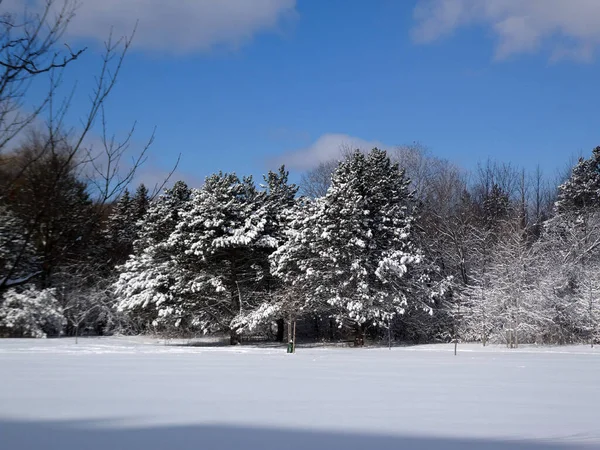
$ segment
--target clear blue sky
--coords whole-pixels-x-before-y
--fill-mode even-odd
[[[337,141],[392,146],[418,141],[431,149],[432,153],[468,168],[488,157],[532,168],[539,162],[548,173],[563,165],[573,153],[587,154],[600,143],[599,82],[600,67],[595,52],[600,42],[600,8],[583,1],[517,2],[503,9],[497,0],[490,0],[485,6],[472,0],[370,0],[267,0],[218,2],[198,1],[198,7],[173,4],[169,19],[157,19],[149,9],[135,9],[152,2],[145,0],[123,0],[133,6],[126,10],[115,0],[93,4],[92,0],[85,0],[71,39],[93,41],[107,31],[99,25],[92,29],[90,17],[125,28],[136,15],[140,20],[140,31],[109,105],[110,121],[121,132],[135,119],[140,123],[140,139],[156,124],[157,132],[149,172],[162,170],[182,152],[181,176],[198,181],[211,172],[222,170],[257,176],[281,162],[289,162],[299,170],[330,154]],[[86,80],[91,76],[97,48],[95,44],[79,64],[73,76]]]

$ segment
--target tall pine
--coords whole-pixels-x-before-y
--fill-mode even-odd
[[[429,305],[416,301],[412,291],[425,288],[418,269],[423,257],[411,240],[413,198],[403,170],[391,162],[385,151],[374,149],[366,155],[357,151],[339,165],[332,178],[332,184],[324,198],[308,204],[308,209],[294,225],[297,229],[290,241],[277,251],[274,257],[276,272],[293,283],[301,282],[310,293],[310,302],[320,301],[325,309],[340,325],[355,329],[357,343],[362,343],[368,326],[389,327],[396,316],[404,314],[408,308],[417,307],[429,309]]]
[[[240,180],[235,174],[219,173],[207,178],[203,187],[193,193],[189,210],[182,213],[180,222],[168,241],[168,247],[171,251],[182,281],[178,293],[178,306],[188,312],[193,325],[205,332],[225,331],[230,333],[232,345],[238,343],[239,335],[234,319],[253,309],[261,294],[261,282],[267,274],[262,262],[264,250],[275,246],[275,239],[266,233],[266,210],[259,208],[263,200],[250,177]]]
[[[144,330],[151,326],[160,330],[179,325],[185,312],[175,308],[177,283],[180,279],[173,261],[173,255],[170,248],[165,243],[179,222],[181,213],[189,206],[191,191],[184,182],[179,181],[149,206],[147,213],[141,222],[138,239],[134,243],[133,253],[125,263],[118,267],[119,277],[114,286],[115,292],[118,298],[118,309],[129,313],[136,321],[139,329]]]

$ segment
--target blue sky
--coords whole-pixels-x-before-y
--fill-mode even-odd
[[[392,147],[417,141],[430,148],[431,152],[469,169],[488,157],[531,168],[539,163],[548,174],[563,166],[573,154],[587,154],[600,143],[600,126],[597,49],[600,45],[600,2],[585,0],[488,0],[484,3],[478,0],[234,0],[189,2],[146,0],[84,0],[67,39],[90,45],[90,49],[69,76],[81,81],[75,105],[83,110],[87,88],[98,59],[98,44],[113,23],[117,33],[126,31],[139,19],[139,31],[107,110],[115,132],[122,134],[135,119],[139,122],[138,139],[144,139],[156,125],[156,138],[145,174],[149,178],[159,176],[180,152],[183,156],[178,175],[197,185],[207,174],[220,170],[259,175],[283,162],[296,173],[336,154],[341,145]]]

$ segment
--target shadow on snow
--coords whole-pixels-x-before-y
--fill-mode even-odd
[[[235,450],[320,450],[409,449],[432,450],[548,450],[590,448],[582,444],[577,446],[575,441],[561,444],[542,441],[515,440],[511,441],[458,438],[404,436],[390,436],[320,431],[273,429],[225,425],[154,426],[131,428],[122,428],[115,426],[119,422],[94,422],[78,421],[52,422],[0,420],[0,449],[5,450],[61,450],[75,448],[90,450]]]

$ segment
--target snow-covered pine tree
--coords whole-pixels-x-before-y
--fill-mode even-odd
[[[134,252],[125,263],[118,268],[120,275],[114,286],[118,300],[117,309],[128,313],[140,329],[147,329],[150,325],[160,329],[174,325],[179,325],[183,312],[174,308],[174,286],[179,279],[170,248],[165,243],[178,224],[182,211],[189,207],[191,192],[185,182],[179,181],[150,205],[147,213],[141,224],[138,238],[134,243]]]
[[[408,187],[410,183],[396,164],[392,164],[385,151],[374,149],[366,155],[357,151],[341,163],[333,175],[331,185],[325,197],[305,206],[307,210],[295,221],[293,238],[274,254],[275,272],[289,282],[303,285],[304,289],[312,291],[307,300],[309,304],[320,300],[340,325],[354,328],[357,343],[362,343],[366,328],[371,325],[389,327],[392,319],[412,307],[431,309],[429,305],[416,302],[411,290],[424,288],[424,279],[413,276],[416,267],[422,263],[422,254],[411,242],[412,210],[412,195]]]
[[[569,179],[559,186],[559,194],[556,206],[559,213],[563,213],[569,211],[579,212],[590,208],[596,209],[600,208],[600,146],[593,149],[591,157],[587,159],[580,158],[578,162],[572,169]]]
[[[257,286],[258,298],[253,308],[245,310],[236,319],[234,327],[239,330],[253,330],[260,326],[270,325],[274,320],[276,324],[276,339],[280,342],[284,340],[285,313],[282,309],[281,300],[283,293],[281,280],[273,274],[270,269],[269,256],[287,240],[287,234],[292,218],[292,210],[297,202],[296,195],[299,187],[289,182],[289,173],[282,165],[277,172],[270,171],[264,178],[265,184],[261,186],[264,190],[263,194],[257,197],[258,214],[265,219],[263,245],[256,249],[256,259],[261,271],[260,280]],[[270,243],[266,242],[268,238],[272,239]]]
[[[203,187],[193,192],[189,210],[182,213],[179,224],[168,240],[168,245],[180,277],[177,281],[175,302],[178,310],[185,311],[191,324],[205,332],[228,331],[233,345],[239,342],[239,333],[235,326],[235,319],[254,307],[259,301],[262,281],[266,274],[262,262],[265,248],[270,249],[276,245],[275,238],[266,234],[266,211],[260,208],[263,201],[250,176],[241,180],[234,174],[219,173],[208,177]]]
[[[270,257],[271,273],[279,280],[280,285],[275,296],[275,301],[263,310],[259,308],[254,315],[268,315],[272,317],[281,313],[288,322],[288,326],[295,320],[302,318],[305,314],[322,315],[329,315],[331,309],[319,294],[320,287],[330,282],[329,275],[324,269],[323,265],[327,263],[320,255],[318,251],[319,245],[318,229],[314,227],[322,198],[313,199],[302,196],[288,212],[289,224],[285,231],[285,238],[282,243]]]
[[[571,176],[558,189],[555,216],[545,224],[546,236],[558,243],[563,252],[563,262],[583,264],[587,262],[600,260],[600,147],[596,147],[589,159],[581,158],[576,166],[572,170]]]
[[[166,189],[163,195],[159,196],[155,201],[151,203],[140,227],[139,235],[134,244],[134,249],[137,254],[148,247],[158,245],[167,241],[181,219],[181,214],[190,207],[190,200],[192,195],[192,191],[184,181],[177,181],[171,189]]]

